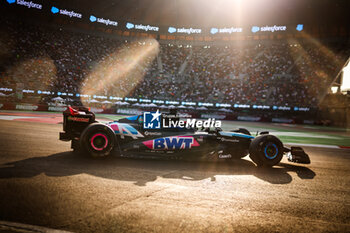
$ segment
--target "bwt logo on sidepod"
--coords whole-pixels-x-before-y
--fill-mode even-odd
[[[173,33],[177,31],[176,28],[172,27],[169,27],[168,30],[169,33]]]
[[[91,22],[95,22],[97,19],[95,16],[91,15],[89,19]]]
[[[166,150],[185,149],[189,149],[193,147],[199,146],[199,143],[191,136],[173,136],[175,137],[170,137],[160,138],[143,142],[144,145],[150,149],[159,150]]]
[[[160,114],[158,109],[156,112],[144,112],[144,121],[143,125],[144,129],[160,129],[161,127],[161,112]]]
[[[260,29],[261,28],[257,26],[253,26],[251,30],[254,34],[255,33],[259,31]]]
[[[54,15],[55,14],[59,12],[59,9],[53,6],[52,5],[51,11]]]
[[[134,24],[128,22],[126,25],[127,30],[128,29],[130,29],[134,28]]]

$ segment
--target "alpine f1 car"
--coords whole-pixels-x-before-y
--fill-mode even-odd
[[[285,147],[281,141],[275,136],[271,135],[267,132],[262,132],[255,137],[251,135],[249,131],[243,128],[229,131],[224,131],[220,128],[216,127],[203,127],[199,128],[195,127],[145,127],[144,114],[135,116],[127,117],[116,121],[103,124],[96,121],[94,113],[83,107],[76,109],[69,107],[63,114],[63,130],[65,131],[60,133],[60,140],[67,141],[71,141],[71,147],[75,152],[84,154],[94,157],[106,157],[113,153],[120,156],[127,157],[137,157],[186,158],[198,158],[222,160],[233,159],[239,159],[248,155],[257,166],[265,166],[270,167],[279,163],[285,153],[289,161],[298,163],[309,164],[310,162],[309,156],[299,147]],[[165,119],[174,123],[179,120],[178,118]],[[161,117],[157,110],[157,114],[153,114],[153,119]]]

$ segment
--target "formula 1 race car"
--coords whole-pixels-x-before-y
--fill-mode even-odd
[[[271,135],[267,132],[262,132],[256,137],[252,136],[249,131],[243,128],[230,131],[224,131],[220,128],[216,127],[180,127],[173,123],[173,127],[146,127],[144,120],[144,114],[125,118],[104,124],[96,121],[94,113],[83,107],[76,109],[69,107],[63,114],[63,130],[65,131],[60,133],[60,140],[67,141],[71,141],[71,147],[75,152],[88,155],[92,157],[107,157],[113,152],[119,156],[130,157],[152,157],[189,159],[192,158],[217,159],[215,160],[239,159],[248,155],[257,166],[265,166],[270,167],[278,164],[285,153],[289,161],[298,163],[309,164],[310,162],[309,156],[299,147],[286,148],[283,144],[276,136]],[[180,120],[178,117],[164,119],[168,122],[175,123]],[[152,120],[163,117],[158,112],[153,114]]]

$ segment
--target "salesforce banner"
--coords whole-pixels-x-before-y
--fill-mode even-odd
[[[265,25],[267,26],[252,26],[251,31],[253,33],[260,32],[258,31],[265,32],[272,32],[285,31],[287,30],[287,26],[276,26],[278,25],[269,26]]]
[[[60,9],[54,6],[52,6],[51,9],[51,13],[54,14],[59,14],[75,18],[79,18],[81,19],[83,14],[79,13],[65,9]]]
[[[42,3],[42,0],[4,0],[9,9],[17,6],[32,9],[41,10],[42,14],[55,15],[63,15],[72,18],[85,19],[90,23],[94,24],[99,23],[107,26],[120,27],[127,31],[131,30],[163,34],[182,35],[214,36],[244,35],[275,33],[285,33],[283,32],[297,33],[304,30],[304,24],[279,25],[281,24],[264,25],[258,24],[250,26],[241,27],[237,26],[232,26],[224,27],[216,25],[209,27],[200,28],[193,26],[172,26],[166,25],[158,26],[141,23],[135,23],[118,19],[113,19],[107,18],[102,15],[96,16],[92,11],[84,17],[82,13],[79,13],[80,9],[75,9],[79,12],[65,8],[62,8],[52,4],[50,1]]]
[[[41,4],[30,1],[20,0],[7,0],[7,3],[10,4],[15,4],[27,7],[28,8],[32,8],[40,10],[44,7]]]
[[[179,28],[172,27],[168,27],[168,33],[173,34],[173,33],[186,34],[200,34],[202,33],[202,29],[198,28],[191,28],[193,27],[187,28],[183,27]]]
[[[109,25],[114,26],[118,26],[118,22],[116,21],[115,21],[108,19],[100,18],[93,15],[90,15],[90,19],[89,17],[90,22],[95,22],[104,24],[108,26]]]
[[[243,32],[243,28],[239,27],[231,27],[229,28],[225,27],[223,28],[211,28],[210,30],[210,34],[214,34],[213,35],[218,33],[219,34],[227,34],[238,33]]]
[[[157,26],[146,25],[140,24],[136,24],[129,22],[127,22],[126,25],[126,29],[131,30],[141,30],[147,32],[157,32],[159,31],[159,27]]]

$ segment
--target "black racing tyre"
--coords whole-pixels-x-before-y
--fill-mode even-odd
[[[261,135],[252,140],[249,149],[249,155],[252,161],[258,166],[271,167],[277,164],[281,161],[283,154],[283,152],[284,148],[282,143],[276,136],[270,135]]]
[[[99,123],[93,123],[86,128],[82,133],[79,142],[80,148],[80,153],[83,152],[91,157],[96,158],[100,158],[109,156],[114,147],[116,143],[116,138],[114,133],[112,129],[106,125]]]

